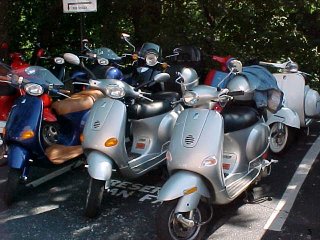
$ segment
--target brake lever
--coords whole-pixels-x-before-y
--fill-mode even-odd
[[[149,101],[151,102],[155,101],[149,98],[144,96],[145,95],[139,94],[139,97]]]

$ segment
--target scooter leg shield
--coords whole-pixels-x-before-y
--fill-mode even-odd
[[[102,153],[97,151],[93,151],[88,154],[87,158],[88,168],[88,172],[91,177],[98,180],[103,180],[105,181],[110,179],[112,174],[112,168],[113,160],[109,158],[109,157]]]
[[[21,169],[25,167],[26,162],[28,159],[28,151],[22,147],[21,146],[11,145],[8,149],[8,166],[11,168],[17,169]]]

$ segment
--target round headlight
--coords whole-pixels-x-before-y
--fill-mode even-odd
[[[198,101],[198,97],[196,93],[195,92],[187,91],[183,96],[183,100],[186,105],[190,106],[195,105]]]
[[[125,92],[123,88],[117,85],[108,85],[106,88],[106,92],[107,96],[111,97],[109,98],[114,98],[116,99],[121,98],[125,96]]]
[[[149,66],[153,66],[157,64],[158,63],[157,59],[158,61],[158,56],[154,53],[147,53],[145,57],[146,61],[146,64]]]
[[[42,86],[34,83],[29,83],[24,86],[24,90],[30,95],[34,96],[38,96],[43,94],[44,90]]]
[[[99,65],[105,66],[109,64],[109,63],[108,59],[102,58],[98,58],[97,60]]]
[[[55,63],[60,65],[65,63],[65,62],[64,58],[60,57],[55,57],[54,60]]]

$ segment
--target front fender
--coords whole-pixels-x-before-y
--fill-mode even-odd
[[[286,125],[291,127],[300,129],[300,122],[299,115],[294,111],[289,108],[285,107],[282,107],[279,111],[273,114],[268,115],[268,119],[266,123],[270,126],[272,124],[276,122],[280,122]]]
[[[161,189],[158,196],[158,200],[161,201],[167,201],[175,199],[180,197],[184,195],[184,191],[193,187],[197,187],[197,193],[207,198],[210,198],[209,190],[207,188],[205,184],[200,175],[193,172],[185,171],[179,171],[175,173],[174,173],[167,181]]]
[[[25,166],[29,158],[28,153],[29,155],[29,151],[22,147],[17,145],[9,145],[8,150],[8,165],[10,168],[19,169],[23,169]]]
[[[91,177],[98,180],[102,180],[106,181],[110,179],[111,179],[112,171],[113,160],[106,155],[100,152],[96,151],[93,151],[88,154],[87,158],[88,168],[88,172]]]
[[[178,203],[176,208],[176,212],[186,212],[196,208],[201,196],[208,198],[210,198],[209,190],[207,188],[203,180],[200,175],[192,172],[186,171],[179,171],[172,175],[167,181],[161,189],[158,196],[158,201],[169,201],[174,199],[181,198]],[[193,186],[197,188],[196,192],[186,195],[184,195],[184,191],[193,188]]]

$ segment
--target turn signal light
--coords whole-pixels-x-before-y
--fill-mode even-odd
[[[82,134],[80,134],[80,142],[83,143],[84,141],[84,135]]]
[[[5,137],[6,133],[6,128],[4,126],[3,131],[3,137]]]
[[[118,141],[116,138],[112,138],[108,139],[105,143],[105,147],[111,147],[117,145]]]
[[[33,131],[31,130],[26,130],[22,132],[20,136],[20,139],[23,140],[29,139],[34,137],[35,135]]]
[[[192,187],[192,188],[184,190],[183,193],[184,195],[188,195],[193,193],[197,191],[197,187]]]
[[[132,57],[133,60],[138,60],[139,57],[138,54],[133,54]]]

